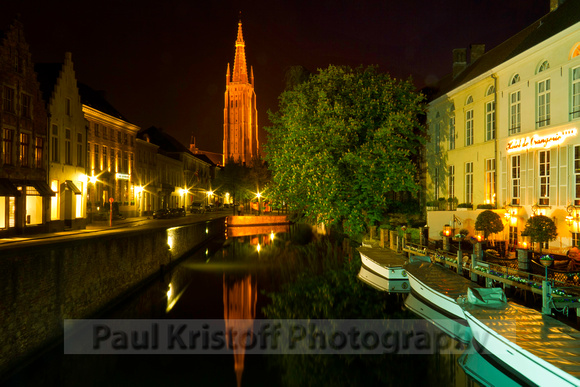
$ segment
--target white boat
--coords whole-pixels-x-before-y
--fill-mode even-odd
[[[467,326],[467,322],[462,307],[457,303],[457,298],[461,296],[465,296],[469,287],[479,288],[479,285],[437,264],[415,259],[411,259],[404,267],[407,273],[411,287],[411,291],[421,300],[442,314],[452,319],[456,319],[460,323]]]
[[[487,355],[498,366],[504,368],[524,385],[552,386],[580,386],[580,345],[578,341],[580,337],[580,332],[553,318],[542,314],[537,311],[508,301],[505,307],[500,309],[471,305],[464,305],[465,314],[473,335],[474,343],[479,351]]]
[[[451,337],[465,344],[469,344],[472,338],[471,331],[469,327],[461,323],[456,319],[451,319],[437,310],[436,310],[429,305],[419,299],[413,294],[409,294],[404,302],[405,306],[414,313],[427,320]]]
[[[487,360],[478,352],[473,347],[469,347],[464,354],[462,354],[458,360],[458,363],[465,373],[483,386],[488,387],[495,387],[499,386],[504,387],[518,387],[522,385],[522,381],[517,379],[511,375],[498,368]]]
[[[361,281],[374,288],[380,291],[384,291],[390,293],[406,293],[410,292],[410,287],[408,279],[402,280],[390,280],[378,275],[375,273],[369,270],[364,266],[361,266],[360,273],[359,271],[358,277]]]
[[[404,256],[393,252],[389,250],[365,247],[359,247],[357,250],[359,251],[361,258],[362,265],[369,270],[382,277],[389,280],[407,280],[407,274],[403,267],[406,260]]]

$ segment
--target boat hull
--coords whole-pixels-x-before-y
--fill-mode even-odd
[[[377,262],[366,255],[362,253],[360,253],[362,263],[366,268],[384,278],[390,280],[408,280],[407,274],[403,267],[403,262],[399,265],[384,265]]]
[[[418,296],[423,301],[428,303],[428,305],[439,311],[448,317],[454,319],[458,319],[463,325],[467,325],[462,307],[458,304],[456,300],[448,296],[434,290],[420,280],[410,272],[407,273],[412,292]]]
[[[490,355],[498,364],[507,368],[507,370],[527,385],[552,386],[580,386],[580,380],[562,370],[532,354],[494,331],[466,310],[464,313],[472,332],[474,340],[482,353]],[[520,370],[526,370],[525,376]]]
[[[383,277],[371,271],[364,266],[361,266],[361,269],[358,275],[358,277],[361,281],[374,288],[380,291],[384,291],[390,293],[410,293],[410,288],[409,282],[407,279],[403,280],[390,280]]]

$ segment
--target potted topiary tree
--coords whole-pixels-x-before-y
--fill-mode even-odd
[[[484,238],[487,239],[490,234],[502,232],[504,230],[504,226],[500,216],[496,213],[490,210],[487,210],[482,212],[477,216],[475,224],[475,229],[484,231]]]
[[[540,243],[540,247],[539,252],[541,256],[542,244],[556,239],[557,235],[557,231],[556,226],[553,220],[547,216],[541,215],[537,215],[539,216],[534,216],[528,219],[524,231],[522,232],[522,236],[530,236],[532,242],[536,242]]]

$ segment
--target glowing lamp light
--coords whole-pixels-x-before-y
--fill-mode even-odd
[[[272,242],[275,238],[275,235],[273,231],[271,231],[270,235],[270,239]]]
[[[478,242],[482,242],[484,238],[485,235],[483,230],[475,230],[474,235],[476,239]]]
[[[446,238],[447,237],[451,236],[452,229],[451,228],[449,225],[445,225],[443,230],[443,234]]]
[[[167,299],[170,300],[171,300],[172,295],[173,291],[172,293],[172,287],[171,282],[168,286],[167,295]]]
[[[529,249],[531,245],[531,236],[521,236],[521,239],[519,243],[519,247],[522,249]]]
[[[93,175],[89,177],[89,182],[94,184],[95,183],[97,182],[97,177]]]
[[[259,243],[256,248],[257,252],[259,253],[261,249],[261,245]]]

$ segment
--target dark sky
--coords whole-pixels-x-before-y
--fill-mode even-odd
[[[313,71],[330,65],[378,65],[380,70],[398,78],[413,78],[418,88],[451,72],[453,48],[467,47],[471,44],[485,44],[489,50],[549,11],[549,0],[386,0],[376,1],[354,0],[267,1],[189,0],[135,1],[131,0],[73,1],[47,1],[5,0],[0,3],[0,29],[5,29],[20,12],[34,63],[62,61],[66,50],[71,52],[78,80],[98,90],[104,90],[110,103],[130,121],[144,128],[160,126],[186,145],[193,133],[200,149],[221,153],[223,134],[223,115],[226,67],[234,58],[238,18],[241,10],[248,65],[254,69],[261,141],[266,137],[262,127],[269,125],[266,110],[277,110],[277,98],[283,89],[284,72],[291,65],[302,65]]]

